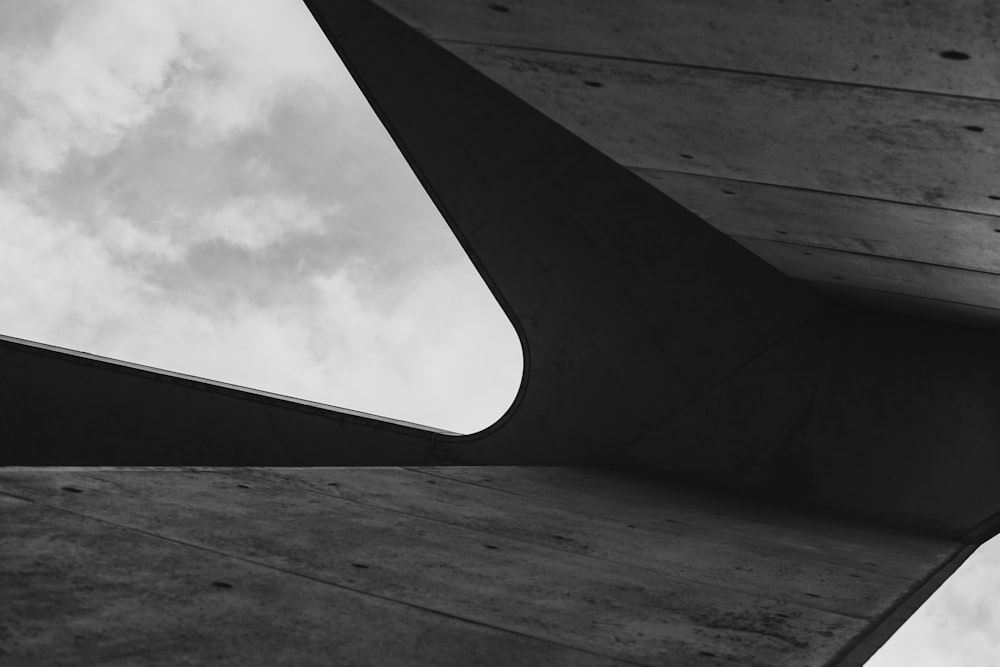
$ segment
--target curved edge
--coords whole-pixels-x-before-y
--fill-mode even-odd
[[[522,367],[521,380],[510,404],[497,420],[488,426],[473,433],[459,434],[433,429],[453,444],[476,441],[488,436],[498,430],[516,414],[524,398],[531,371],[531,357],[526,335],[521,322],[514,316],[513,309],[498,288],[497,284],[455,222],[454,216],[436,190],[415,158],[407,143],[363,80],[358,76],[356,66],[338,40],[323,16],[315,7],[315,0],[301,0],[308,10],[382,125],[463,250],[510,323],[520,343],[522,354]]]
[[[466,239],[454,223],[452,215],[412,156],[406,144],[356,73],[348,57],[338,46],[333,33],[314,9],[310,0],[302,0],[363,95],[471,262],[505,315],[519,341],[522,354],[522,373],[515,395],[497,420],[476,432],[465,434],[427,425],[243,386],[99,355],[31,340],[0,334],[0,347],[12,348],[75,363],[98,367],[118,373],[250,401],[261,404],[349,422],[364,427],[390,431],[409,436],[421,436],[431,444],[433,458],[446,461],[450,458],[444,450],[434,451],[434,443],[444,441],[453,444],[476,441],[497,431],[517,412],[525,393],[531,366],[530,353],[523,328],[513,314],[510,306]]]

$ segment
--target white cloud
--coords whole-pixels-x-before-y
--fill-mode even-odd
[[[113,149],[129,129],[147,120],[162,101],[167,72],[179,54],[179,35],[170,16],[159,3],[107,0],[102,2],[79,3],[72,6],[50,42],[30,45],[4,54],[0,62],[0,77],[6,92],[4,100],[8,154],[17,166],[42,171],[56,170],[73,150],[92,156]]]
[[[116,256],[134,257],[143,256],[149,261],[159,261],[178,262],[184,257],[188,243],[176,243],[169,235],[151,230],[128,219],[109,212],[103,212],[100,225],[95,229],[95,235],[109,252],[109,258]]]
[[[14,38],[0,43],[0,180],[0,243],[0,319],[3,333],[204,377],[459,431],[476,431],[498,418],[513,398],[522,371],[519,344],[504,315],[428,201],[301,3],[279,0],[81,0],[67,3],[37,0],[0,0],[0,7],[23,2],[29,15]]]
[[[295,300],[264,309],[249,301],[235,302],[226,313],[207,314],[185,301],[178,302],[145,280],[140,268],[116,261],[116,247],[90,235],[72,220],[47,218],[5,195],[0,200],[0,277],[0,312],[8,334],[228,382],[459,431],[475,431],[495,421],[507,407],[520,378],[520,350],[504,316],[470,265],[451,265],[420,277],[391,309],[373,307],[362,298],[364,273],[347,270],[304,283]]]
[[[182,225],[182,234],[188,241],[217,240],[230,243],[251,250],[260,250],[292,235],[319,233],[325,229],[324,218],[340,214],[340,207],[332,207],[324,211],[315,210],[303,199],[280,194],[274,194],[269,196],[250,196],[233,198],[223,203],[218,209],[207,214],[203,220],[191,225]]]
[[[196,53],[203,76],[195,78],[180,92],[179,103],[202,130],[214,135],[224,135],[260,125],[283,96],[291,92],[306,93],[313,97],[328,97],[350,83],[347,74],[331,56],[329,43],[312,22],[312,18],[299,3],[264,0],[244,0],[236,7],[227,0],[186,0],[173,4],[192,51]]]
[[[1000,615],[1000,540],[994,539],[982,546],[961,566],[866,664],[870,667],[978,667],[1000,664],[1000,634],[996,621]]]
[[[93,157],[113,150],[129,132],[167,105],[187,116],[199,133],[190,140],[212,141],[265,124],[272,109],[290,91],[308,91],[310,95],[331,98],[348,81],[345,72],[330,58],[329,45],[299,3],[264,0],[244,0],[237,5],[227,0],[91,0],[70,5],[53,37],[45,42],[20,44],[0,54],[0,81],[5,92],[0,100],[0,115],[7,156],[16,166],[36,171],[56,171],[74,151]]]
[[[46,219],[8,194],[0,193],[0,285],[0,318],[4,323],[4,333],[52,341],[66,335],[77,336],[89,345],[101,330],[118,320],[129,317],[135,306],[155,297],[155,290],[142,281],[137,281],[113,262],[113,258],[101,241],[86,234],[81,226],[73,219]]]

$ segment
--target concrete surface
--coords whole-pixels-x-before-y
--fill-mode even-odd
[[[817,3],[810,0],[784,0],[778,8],[769,0],[625,0],[611,4],[595,0],[575,0],[571,3],[540,0],[512,0],[488,4],[473,0],[378,0],[380,4],[436,40],[510,45],[526,49],[595,54],[627,60],[648,61],[886,88],[894,88],[967,97],[1000,98],[1000,84],[994,74],[1000,66],[1000,56],[995,47],[997,8],[980,0],[873,0],[859,4]],[[942,59],[938,53],[954,49],[970,56],[965,60]]]
[[[2,549],[15,615],[6,610],[4,649],[21,661],[71,665],[79,654],[100,662],[315,662],[332,653],[354,664],[403,664],[417,652],[433,664],[583,664],[859,664],[972,549],[1000,530],[999,363],[993,219],[997,109],[990,93],[992,21],[969,33],[986,5],[879,2],[887,21],[831,3],[792,2],[762,25],[756,0],[709,19],[727,2],[558,3],[381,2],[402,19],[365,0],[308,0],[312,10],[518,331],[525,354],[523,385],[508,413],[491,428],[467,437],[9,339],[0,339],[0,408],[5,423],[0,465],[359,466],[594,464],[635,473],[450,468],[446,470],[3,470]],[[661,9],[682,17],[676,43],[655,37]],[[962,36],[979,45],[967,60],[943,57]],[[773,20],[810,27],[775,37]],[[855,53],[872,56],[855,69]]]
[[[992,3],[892,0],[858,3],[690,0],[602,2],[512,1],[492,4],[472,1],[378,0],[381,5],[612,158],[648,179],[671,197],[731,236],[795,244],[785,248],[764,246],[760,256],[793,277],[823,286],[850,274],[848,286],[835,285],[841,297],[864,299],[866,290],[903,294],[894,307],[946,319],[954,312],[945,301],[991,309],[964,312],[982,325],[998,326],[1000,265],[991,254],[993,228],[1000,227],[1000,191],[994,177],[1000,132],[1000,92],[994,74],[1000,60],[1000,26]],[[886,256],[911,264],[896,271],[899,280],[885,282]],[[936,264],[956,269],[925,276]],[[805,257],[802,245],[825,250]],[[871,260],[859,264],[852,253],[867,255]]]
[[[514,323],[525,349],[525,374],[519,395],[504,419],[482,433],[462,437],[53,350],[14,341],[0,341],[0,397],[9,436],[0,464],[124,465],[362,465],[598,463],[853,513],[860,518],[954,539],[966,539],[1000,515],[1000,497],[994,488],[1000,460],[994,453],[1000,426],[988,410],[1000,397],[1000,354],[989,332],[831,307],[631,173],[446,51],[368,3],[343,1],[314,7],[370,98]],[[927,284],[948,286],[936,273]],[[964,493],[947,493],[957,483]]]
[[[936,571],[964,555],[959,544],[677,487],[653,484],[593,468],[43,469],[0,469],[0,663],[14,665],[110,664],[593,665],[825,665],[874,629],[880,617]]]

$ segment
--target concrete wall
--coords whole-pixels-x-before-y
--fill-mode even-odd
[[[316,463],[363,460],[393,463],[403,448],[407,457],[431,457],[426,442],[438,441],[433,453],[439,457],[528,463],[590,461],[648,431],[664,414],[686,404],[789,335],[816,311],[817,300],[722,234],[412,30],[364,3],[339,2],[321,6],[325,26],[484,277],[497,295],[524,341],[525,380],[513,408],[496,426],[478,435],[457,439],[398,428],[371,428],[379,422],[328,414],[329,432],[305,429],[289,448],[309,454]],[[175,400],[190,406],[177,383],[159,384],[135,415],[114,445],[102,437],[51,435],[41,438],[56,456],[37,450],[17,462],[42,462],[64,458],[68,448],[95,462],[126,463],[168,456],[171,462],[199,462],[206,439],[188,435],[205,431],[205,420],[216,420],[217,410],[176,409]],[[49,356],[34,369],[8,362],[8,386],[33,405],[57,400],[70,411],[75,402],[72,382],[43,380],[43,373],[58,373]],[[212,429],[233,462],[279,463],[290,460],[287,453],[259,448],[249,430],[224,419]],[[115,387],[115,395],[143,396],[153,376],[122,378],[105,369],[88,375]],[[302,418],[286,410],[254,408],[256,419],[268,419],[277,433],[295,432]],[[142,434],[159,429],[140,452],[128,450],[127,433]],[[363,453],[366,438],[391,455]],[[41,427],[36,420],[17,421],[26,434]],[[98,423],[113,423],[115,416],[92,412]],[[8,355],[31,354],[10,344]],[[198,427],[177,426],[176,414]]]
[[[831,307],[786,344],[796,352],[776,359],[763,354],[744,370],[624,449],[615,464],[637,472],[654,470],[668,478],[689,480],[834,509],[881,523],[978,543],[996,534],[1000,494],[994,482],[1000,474],[1000,416],[995,408],[1000,397],[1000,359],[995,332],[844,307]],[[795,407],[794,419],[782,418],[779,410]]]
[[[840,305],[786,276],[566,128],[384,10],[363,0],[310,0],[310,6],[515,326],[525,351],[525,375],[518,398],[500,422],[481,433],[463,437],[13,341],[0,341],[0,404],[5,426],[0,465],[225,465],[604,464],[742,496],[765,496],[817,518],[838,513],[953,541],[950,553],[925,563],[932,570],[995,533],[1000,495],[993,490],[1000,467],[1000,423],[993,408],[1000,400],[1000,361],[994,333]],[[916,577],[853,639],[909,614],[923,578]],[[599,503],[603,488],[589,490]]]
[[[961,545],[767,504],[647,482],[595,468],[446,468],[172,469],[0,469],[0,628],[0,662],[22,665],[181,664],[256,665],[491,666],[816,667],[865,652],[865,638],[902,599],[962,561],[968,550]]]
[[[953,539],[988,536],[1000,501],[991,488],[1000,464],[1000,427],[991,409],[1000,397],[994,336],[986,331],[835,306],[789,279],[468,65],[382,10],[361,0],[310,4],[512,321],[525,346],[525,375],[518,399],[502,420],[482,433],[461,437],[8,341],[0,343],[0,394],[10,441],[0,462],[8,464],[144,464],[341,465],[453,462],[470,464],[607,463],[678,479],[809,503]]]
[[[1000,91],[996,81],[998,26],[993,5],[979,0],[873,0],[859,4],[790,0],[775,5],[769,0],[576,0],[505,0],[496,4],[470,0],[376,0],[379,5],[667,194],[789,275],[860,298],[875,297],[912,311],[946,319],[956,314],[995,326],[1000,322],[1000,261],[995,240],[1000,223],[1000,197],[994,177],[1000,141]]]

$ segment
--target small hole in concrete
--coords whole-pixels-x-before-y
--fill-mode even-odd
[[[328,485],[333,486],[339,486],[340,484],[336,482],[328,482]]]
[[[722,193],[728,195],[734,195],[737,193],[736,192],[729,190],[722,190]]]
[[[805,595],[814,598],[820,598],[823,596],[820,596],[820,595],[808,592],[806,592]]]
[[[488,549],[497,550],[499,547],[489,544],[484,544],[483,546]]]
[[[493,11],[500,13],[509,13],[509,8],[503,5],[497,4],[491,4],[487,6]]]
[[[243,484],[237,484],[238,489],[239,488],[248,489],[250,488],[250,486]]]
[[[688,154],[680,154],[680,157],[686,159],[693,159],[693,156]]]
[[[984,132],[984,128],[980,126],[974,125],[968,125],[963,128],[967,130],[967,131],[979,133]]]
[[[807,251],[803,251],[802,254],[805,256],[811,256],[812,254],[812,253]]]
[[[636,528],[636,525],[632,524],[625,524],[630,528]]]
[[[82,489],[77,488],[72,486],[65,486],[61,487],[62,490],[74,493],[83,493]]]
[[[1000,200],[1000,196],[994,195],[990,195],[989,194],[988,199],[995,200]]]
[[[707,657],[717,657],[714,653],[706,651],[699,651],[699,655]]]
[[[843,281],[845,280],[845,278],[840,276],[833,276],[833,278],[834,280]]]
[[[362,569],[370,569],[370,566],[360,563],[352,563],[351,566],[355,568]]]
[[[222,581],[214,581],[210,583],[214,587],[226,589],[234,588],[232,584]]]
[[[552,535],[553,538],[557,540],[564,541],[569,540],[569,538],[559,535]]]
[[[779,235],[786,235],[787,233],[786,231],[782,230],[776,230],[776,233]]]
[[[598,88],[603,87],[603,83],[596,81],[589,80],[587,81],[583,81],[584,85],[595,88]]]
[[[1000,233],[1000,229],[994,229],[993,231],[997,233]]]
[[[954,50],[947,50],[939,53],[940,57],[950,60],[958,61],[962,61],[970,59],[969,54],[960,51]]]
[[[436,481],[432,480],[427,480],[427,483],[432,484],[436,484]]]

